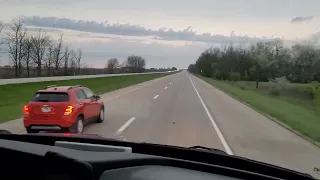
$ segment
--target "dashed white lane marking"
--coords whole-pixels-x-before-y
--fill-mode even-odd
[[[190,75],[187,75],[195,91],[198,96],[199,100],[200,100],[202,105],[214,128],[217,133],[218,136],[221,142],[228,154],[232,155],[234,154],[227,142],[223,135],[222,134],[218,126],[215,121],[212,117],[209,111],[200,95],[194,84],[189,76]]]
[[[139,87],[135,88],[120,94],[114,96],[104,101],[104,102],[108,102],[109,101],[117,98],[124,95],[129,93],[140,89],[144,87],[152,84],[158,81],[159,80],[161,79],[158,79],[150,83],[148,83]]]
[[[131,118],[123,125],[117,130],[116,135],[120,135],[132,122],[137,118],[133,117]]]
[[[138,87],[130,90],[126,92],[116,95],[106,100],[104,100],[104,102],[108,102],[109,101],[117,98],[124,95],[129,93],[140,89],[144,87],[152,84],[158,81],[166,78],[171,76],[173,75],[169,75],[169,76],[162,77],[154,80],[155,81],[151,81],[151,82]]]
[[[163,89],[167,89],[167,87],[166,87]]]
[[[158,95],[157,95],[153,98],[156,99],[160,96]]]
[[[170,85],[172,84],[171,82]]]

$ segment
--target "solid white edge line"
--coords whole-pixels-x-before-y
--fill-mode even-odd
[[[153,98],[156,99],[160,96],[158,95],[157,95]]]
[[[116,135],[120,135],[132,122],[137,118],[133,117],[131,118],[123,125],[117,130]]]
[[[167,89],[167,87],[166,87],[163,89]]]
[[[189,76],[190,75],[187,75],[195,91],[198,96],[198,98],[199,98],[202,105],[206,112],[206,113],[210,120],[220,140],[223,146],[229,155],[233,155],[234,154],[230,147],[229,146],[226,140],[222,134],[218,126],[215,121],[212,117],[209,111],[200,95],[194,84]]]

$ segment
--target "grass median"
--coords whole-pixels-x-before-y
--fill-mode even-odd
[[[285,124],[294,130],[298,132],[311,139],[320,145],[320,112],[318,106],[311,108],[309,104],[305,103],[299,103],[299,100],[285,97],[273,97],[253,90],[249,88],[244,89],[229,82],[219,81],[209,78],[198,76],[200,78],[204,80],[210,84],[230,94],[236,98],[248,104],[259,111],[260,111],[275,118],[279,121]]]
[[[81,85],[90,88],[95,94],[100,94],[112,91],[154,79],[173,74],[175,73],[158,73],[156,74],[130,75],[131,76],[119,76],[96,78],[71,80],[55,81],[42,82],[28,83],[18,84],[0,85],[0,123],[16,119],[22,116],[22,107],[27,103],[28,103],[36,91],[46,86],[51,85]]]

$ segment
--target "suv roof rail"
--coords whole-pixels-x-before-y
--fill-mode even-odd
[[[73,85],[75,86],[71,86],[67,89],[69,90],[73,88],[80,87],[84,87],[81,85]]]
[[[50,85],[45,87],[43,88],[45,89],[53,87],[56,87],[58,85]]]

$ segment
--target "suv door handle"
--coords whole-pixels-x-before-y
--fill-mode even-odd
[[[78,105],[83,106],[83,103],[81,103]]]

